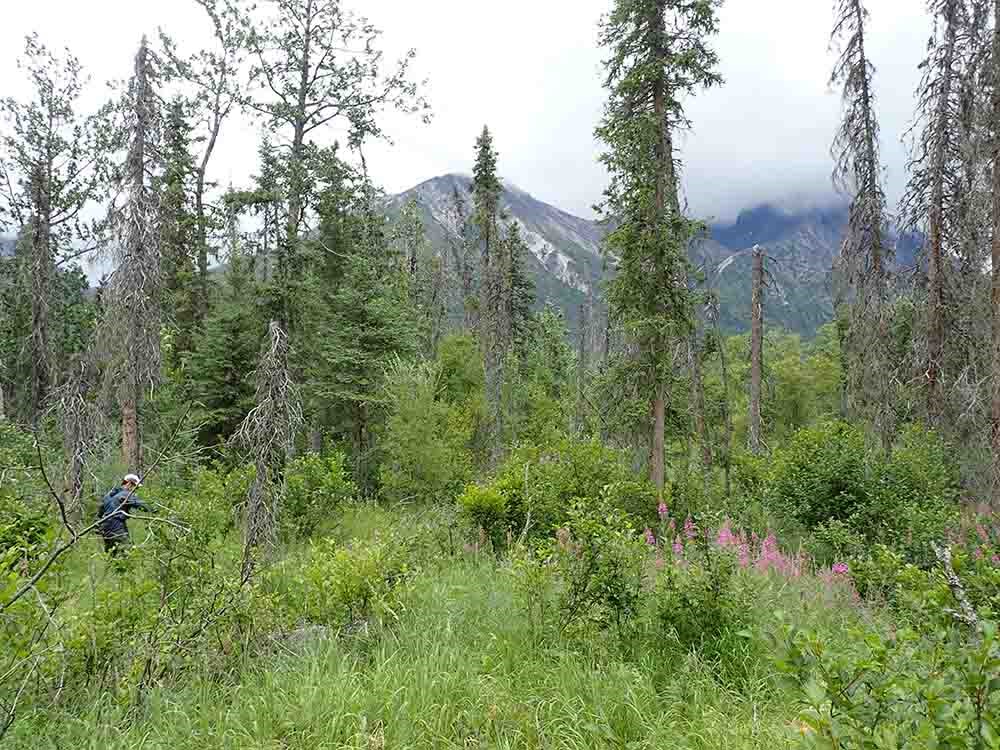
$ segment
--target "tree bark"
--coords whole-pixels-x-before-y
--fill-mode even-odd
[[[656,488],[658,501],[662,502],[664,498],[665,474],[665,389],[664,385],[658,385],[653,402],[653,422],[651,456],[651,478]]]
[[[129,388],[129,394],[122,401],[122,454],[127,470],[141,475],[141,440],[138,415],[138,398],[136,393],[138,389],[133,386]]]
[[[749,426],[749,450],[755,454],[762,453],[762,428],[761,405],[762,376],[763,320],[763,292],[764,270],[763,250],[756,244],[753,249],[751,304],[751,362],[750,385]]]

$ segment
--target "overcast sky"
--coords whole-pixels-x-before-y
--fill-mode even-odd
[[[485,122],[494,130],[502,175],[539,198],[586,217],[606,184],[592,133],[602,111],[601,52],[596,46],[598,21],[612,0],[420,0],[345,0],[345,5],[363,12],[384,31],[383,48],[393,57],[409,46],[418,50],[415,75],[430,79],[426,90],[435,114],[430,126],[393,114],[384,118],[394,143],[369,147],[371,172],[384,188],[394,193],[441,173],[470,170],[475,138]],[[714,43],[721,56],[725,85],[692,99],[687,109],[694,128],[683,138],[684,190],[693,211],[701,218],[730,219],[741,209],[769,201],[784,204],[827,200],[830,194],[829,145],[839,118],[839,96],[826,85],[834,55],[827,49],[833,0],[727,0],[721,15],[721,33]],[[163,26],[187,50],[208,42],[200,9],[188,0],[7,0],[0,12],[0,96],[23,91],[16,65],[24,34],[37,30],[49,46],[69,45],[95,79],[90,96],[99,97],[103,80],[126,77],[140,36]],[[904,181],[905,147],[900,140],[912,116],[913,94],[930,25],[919,0],[866,0],[872,16],[868,47],[877,71],[876,86],[890,199],[898,197]],[[250,123],[233,120],[224,131],[212,177],[222,183],[243,184],[253,171],[257,136]]]

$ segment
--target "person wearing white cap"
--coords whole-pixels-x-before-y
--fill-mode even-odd
[[[135,493],[142,484],[140,479],[136,474],[130,473],[125,475],[120,486],[107,493],[102,500],[98,511],[99,531],[104,541],[105,551],[114,557],[129,543],[129,534],[126,522],[130,511],[135,510],[151,512]]]

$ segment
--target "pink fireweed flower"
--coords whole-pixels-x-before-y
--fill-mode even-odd
[[[845,575],[849,574],[849,567],[847,563],[842,562],[838,562],[833,565],[831,569],[832,573],[839,575]]]
[[[664,502],[660,502],[657,510],[659,516],[661,520],[665,520],[669,513],[668,507]]]
[[[737,545],[737,539],[732,532],[729,519],[728,518],[719,529],[716,540],[716,544],[721,547],[729,547]]]
[[[690,516],[685,520],[684,528],[684,532],[685,536],[689,539],[694,539],[697,535],[697,530]]]
[[[989,542],[989,536],[988,532],[985,527],[981,524],[977,524],[976,529],[977,534],[981,542],[985,544]]]
[[[647,527],[644,533],[647,544],[651,546],[656,546],[656,539],[654,534],[651,529]]]
[[[991,559],[992,563],[996,565],[1000,566],[1000,554],[994,554]]]
[[[976,548],[974,555],[976,560],[982,560],[984,557],[984,547],[981,546]]]
[[[738,561],[741,568],[745,569],[750,566],[750,550],[749,545],[744,542],[739,545],[738,552]]]
[[[674,555],[679,557],[683,555],[684,548],[680,536],[676,536],[673,545],[673,551]]]

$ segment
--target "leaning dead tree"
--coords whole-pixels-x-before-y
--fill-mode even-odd
[[[255,556],[259,547],[272,545],[277,539],[277,521],[284,489],[284,467],[291,452],[294,437],[302,421],[301,409],[297,392],[287,370],[289,352],[287,335],[276,320],[269,324],[268,341],[256,373],[256,405],[247,416],[237,432],[237,440],[251,454],[256,474],[248,493],[245,514],[245,537],[242,569],[244,578],[249,578],[255,566]]]
[[[140,413],[144,393],[155,385],[160,375],[160,319],[161,254],[159,232],[160,207],[156,179],[160,166],[160,109],[156,91],[156,61],[144,37],[135,59],[135,70],[127,92],[124,113],[129,142],[121,188],[125,204],[114,209],[113,220],[118,240],[116,247],[117,268],[113,274],[105,301],[104,346],[112,359],[107,372],[116,390],[121,413],[123,459],[130,469],[141,474],[142,464]]]
[[[762,388],[763,342],[764,253],[760,245],[755,245],[752,252],[751,325],[751,351],[749,421],[749,450],[755,454],[760,454],[763,450],[761,400]]]
[[[874,423],[886,450],[890,449],[895,428],[888,387],[892,379],[886,342],[888,338],[887,282],[893,249],[887,239],[886,200],[882,183],[882,171],[879,153],[879,126],[876,114],[873,84],[874,68],[867,55],[865,34],[868,15],[862,0],[838,0],[831,43],[841,48],[829,82],[842,88],[843,118],[831,148],[835,163],[833,178],[834,186],[850,199],[848,226],[837,267],[842,274],[849,302],[844,340],[845,379],[848,399]]]

